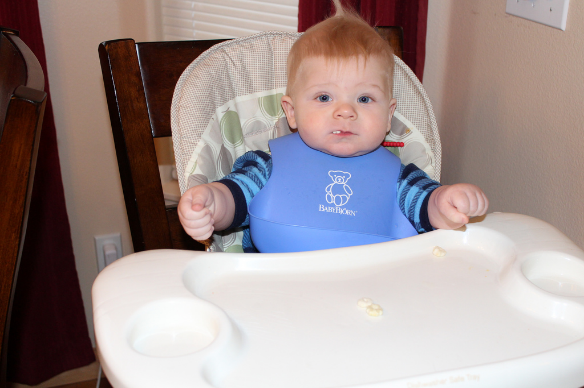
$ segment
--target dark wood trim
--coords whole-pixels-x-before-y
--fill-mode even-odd
[[[3,30],[0,35],[2,48],[0,51],[1,63],[11,62],[11,66],[0,73],[0,83],[2,83],[2,100],[6,94],[10,97],[7,104],[2,106],[0,141],[0,232],[0,342],[1,346],[0,379],[0,387],[6,387],[7,348],[13,299],[17,281],[23,245],[27,227],[28,215],[33,184],[41,130],[47,96],[44,90],[44,76],[39,61],[13,31],[7,33]]]
[[[44,73],[40,64],[40,63],[34,54],[22,40],[17,35],[9,34],[5,36],[15,45],[22,56],[26,64],[27,62],[27,79],[25,84],[28,88],[44,91],[45,81]]]

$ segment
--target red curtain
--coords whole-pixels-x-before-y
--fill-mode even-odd
[[[87,326],[75,263],[60,168],[55,127],[49,89],[47,68],[37,0],[0,0],[0,25],[20,31],[20,37],[36,55],[45,73],[45,90],[48,95],[39,148],[27,230],[14,298],[8,348],[8,381],[31,385],[36,385],[64,371],[87,365],[95,360]]]
[[[424,67],[428,4],[428,0],[342,0],[343,4],[359,12],[361,16],[373,26],[401,26],[404,31],[404,41],[403,60],[414,72],[418,78],[422,80]],[[299,0],[299,12],[298,31],[302,32],[317,23],[323,20],[334,12],[332,2],[328,0]]]

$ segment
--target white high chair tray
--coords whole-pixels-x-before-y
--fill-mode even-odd
[[[584,381],[584,252],[551,225],[530,217],[498,213],[454,231],[437,231],[393,242],[313,252],[282,254],[239,254],[162,250],[132,254],[107,267],[98,277],[93,288],[94,316],[97,342],[102,365],[110,382],[115,388],[182,387],[259,388],[400,387],[581,387]],[[366,296],[384,308],[382,317],[370,317],[356,302]],[[432,254],[436,245],[447,250],[443,258]]]

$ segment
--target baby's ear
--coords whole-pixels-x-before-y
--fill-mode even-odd
[[[395,98],[391,98],[389,104],[389,114],[387,130],[387,135],[391,131],[391,127],[392,119],[396,109],[397,105],[397,101]]]
[[[287,118],[288,124],[292,129],[297,129],[297,126],[294,114],[294,106],[292,98],[290,96],[284,95],[281,100],[281,104],[285,114]]]
[[[390,101],[389,112],[389,120],[391,123],[391,120],[396,109],[397,105],[397,100],[394,98],[393,97]]]

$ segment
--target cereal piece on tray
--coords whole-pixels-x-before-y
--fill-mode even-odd
[[[381,307],[377,304],[372,304],[366,308],[366,311],[368,315],[373,316],[381,316],[383,313],[383,311]]]
[[[434,256],[440,257],[444,257],[446,254],[446,250],[438,246],[435,246],[432,252]]]

